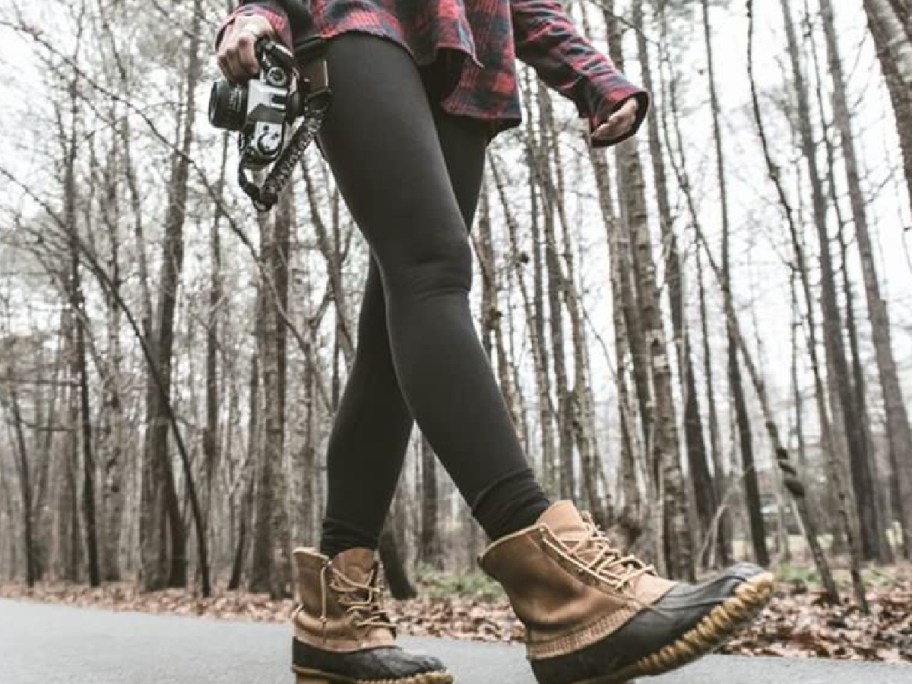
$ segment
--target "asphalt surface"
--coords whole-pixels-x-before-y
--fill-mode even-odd
[[[87,610],[61,606],[0,600],[0,684],[295,684],[289,669],[290,648],[288,627],[282,625],[220,622],[216,620]],[[794,660],[722,656],[706,658],[677,672],[640,681],[645,684],[893,684],[912,684],[912,667],[816,660]],[[535,684],[521,647],[422,639],[404,639],[407,646],[437,655],[447,663],[459,684]]]

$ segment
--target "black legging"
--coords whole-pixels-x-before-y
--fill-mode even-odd
[[[329,556],[356,546],[375,547],[400,474],[414,418],[488,535],[494,539],[533,523],[549,503],[530,470],[501,393],[474,327],[468,296],[472,280],[472,258],[468,234],[478,197],[488,136],[486,123],[445,113],[429,97],[420,71],[405,50],[388,40],[350,32],[329,41],[328,60],[334,103],[320,133],[320,144],[346,202],[370,248],[371,258],[359,323],[357,351],[328,446],[328,501],[321,550]]]

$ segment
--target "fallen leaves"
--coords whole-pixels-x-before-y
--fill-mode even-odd
[[[752,625],[724,648],[723,652],[747,655],[765,655],[791,657],[815,657],[892,662],[912,662],[912,578],[908,572],[900,572],[891,584],[869,590],[870,615],[864,615],[855,603],[844,599],[839,605],[827,605],[820,592],[810,592],[803,589],[781,591]]]
[[[912,662],[912,568],[904,568],[891,574],[890,581],[872,588],[868,594],[872,614],[865,616],[850,600],[838,605],[827,605],[819,592],[810,591],[804,586],[782,585],[778,594],[753,624],[723,649],[725,653],[789,657],[815,657],[892,662]],[[215,597],[204,599],[182,589],[141,594],[133,585],[125,583],[109,584],[97,589],[72,584],[50,583],[30,590],[18,584],[0,584],[0,597],[48,602],[113,610],[214,617],[219,619],[280,622],[288,619],[293,608],[291,600],[273,601],[267,595],[217,590]],[[428,590],[422,597],[408,602],[389,601],[386,606],[396,619],[403,634],[495,642],[522,641],[524,632],[503,596],[442,595]]]
[[[139,591],[134,585],[127,583],[112,583],[96,588],[66,583],[43,583],[31,589],[19,584],[0,584],[0,597],[21,600],[33,600],[42,602],[103,609],[121,612],[137,612],[194,616],[204,616],[228,620],[267,622],[283,621],[290,616],[294,606],[291,600],[275,601],[265,594],[254,594],[243,592],[230,592],[220,589],[211,598],[204,598],[181,589],[174,589],[145,593]]]

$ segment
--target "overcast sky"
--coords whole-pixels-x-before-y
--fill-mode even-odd
[[[781,260],[787,252],[787,233],[766,173],[749,109],[750,95],[746,76],[747,28],[743,2],[734,2],[729,9],[713,9],[719,88],[723,105],[729,184],[737,235],[733,243],[736,275],[735,289],[740,304],[754,303],[755,318],[746,317],[745,324],[758,327],[774,399],[784,397],[788,389],[789,327],[790,320],[787,271]],[[904,370],[907,389],[912,382],[912,275],[908,245],[903,241],[904,228],[911,224],[891,109],[859,4],[837,2],[840,37],[856,114],[857,145],[866,187],[871,193],[871,223],[875,228],[884,290],[894,322],[894,342]],[[0,81],[0,116],[8,139],[0,148],[0,165],[22,178],[41,177],[41,158],[33,152],[40,137],[54,134],[44,128],[42,112],[47,82],[36,71],[30,45],[0,27],[0,63],[5,75]],[[700,15],[695,13],[690,27],[678,26],[680,43],[692,45],[678,60],[689,170],[699,194],[701,217],[711,235],[718,235],[719,213],[705,79]],[[584,237],[584,280],[589,294],[587,304],[598,332],[610,341],[610,302],[607,296],[607,257],[602,226],[592,219],[595,204],[589,199],[575,205],[576,217],[591,227]],[[785,85],[785,43],[778,2],[757,2],[758,22],[756,65],[762,91],[774,94]],[[767,104],[764,115],[774,140],[774,153],[784,168],[793,168],[800,155],[792,140],[781,137],[788,131],[779,112]],[[593,361],[597,378],[611,377],[603,360],[593,345]],[[0,193],[0,206],[19,203],[19,193]],[[27,3],[35,17],[47,13],[47,3]],[[857,301],[862,304],[861,279],[853,264]],[[628,56],[628,74],[636,81],[637,64]],[[13,0],[0,0],[0,18],[7,13]],[[200,93],[201,121],[205,122],[206,93]],[[594,198],[595,187],[577,189],[583,197]],[[816,242],[811,224],[805,229],[810,246]],[[673,197],[683,217],[686,212],[679,196]],[[796,18],[803,2],[794,0]],[[633,55],[633,44],[628,42],[628,54]],[[693,258],[692,249],[684,255]]]

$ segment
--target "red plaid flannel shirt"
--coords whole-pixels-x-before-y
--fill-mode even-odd
[[[449,113],[491,121],[495,132],[518,125],[522,118],[515,63],[516,57],[533,67],[546,84],[574,102],[581,117],[587,117],[591,131],[631,96],[640,104],[634,128],[611,145],[634,134],[644,120],[650,99],[644,90],[630,83],[608,58],[579,33],[557,0],[425,0],[405,4],[396,0],[306,0],[320,35],[325,39],[350,31],[364,32],[391,39],[409,51],[419,65],[432,64],[438,49],[453,49],[465,54],[455,87],[441,101],[442,108]],[[281,40],[291,46],[292,38],[287,16],[276,0],[241,0],[241,5],[224,21],[219,33],[240,14],[259,14],[269,20]]]

